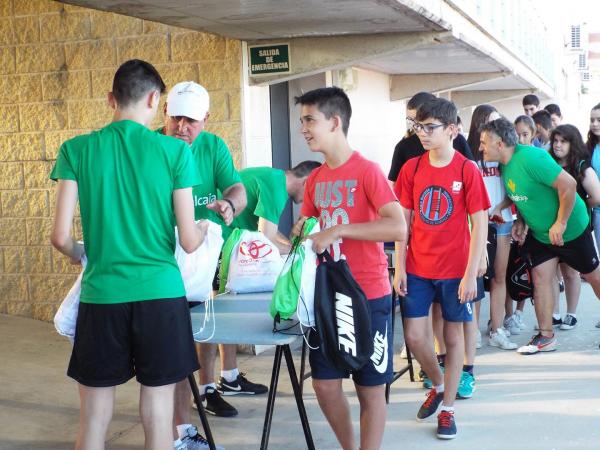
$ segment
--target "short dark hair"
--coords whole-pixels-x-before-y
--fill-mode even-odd
[[[434,95],[428,92],[420,92],[412,96],[407,104],[406,108],[412,110],[416,110],[420,108],[425,102],[430,100],[436,98]]]
[[[121,107],[125,107],[140,100],[149,92],[157,89],[161,94],[165,92],[166,86],[157,70],[148,62],[136,59],[125,62],[117,69],[113,81],[112,93],[117,103]]]
[[[500,138],[504,143],[508,147],[513,147],[517,145],[518,141],[518,137],[514,127],[512,123],[507,119],[502,117],[495,120],[482,124],[479,129],[482,134],[485,132],[494,134]]]
[[[309,175],[314,170],[318,168],[322,165],[320,162],[309,160],[299,163],[289,171],[297,178],[302,178]]]
[[[550,115],[554,114],[560,117],[562,117],[562,114],[559,105],[555,104],[549,104],[544,107],[544,108]]]
[[[547,130],[551,130],[552,128],[552,122],[551,117],[549,112],[545,110],[540,110],[533,114],[532,117],[533,120],[536,125],[540,125],[543,128]]]
[[[308,105],[316,105],[319,111],[328,119],[336,115],[340,117],[342,122],[342,129],[345,135],[347,135],[350,120],[352,113],[351,105],[348,97],[342,88],[335,87],[319,88],[305,93],[300,96],[295,97],[295,104]]]
[[[445,126],[457,123],[457,109],[454,103],[446,99],[434,97],[421,105],[417,111],[416,118],[419,122],[429,118],[436,119],[443,123]]]
[[[523,106],[530,105],[532,105],[539,106],[540,102],[538,97],[534,94],[528,94],[523,97],[522,102]]]

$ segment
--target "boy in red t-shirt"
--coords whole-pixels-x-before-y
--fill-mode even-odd
[[[477,167],[453,149],[452,140],[456,132],[457,110],[453,103],[444,99],[435,98],[424,103],[418,110],[414,128],[427,153],[408,161],[403,167],[395,190],[404,211],[406,222],[411,224],[408,252],[405,243],[396,243],[396,274],[394,285],[398,293],[404,296],[405,336],[409,347],[434,385],[417,414],[417,420],[423,420],[433,415],[442,403],[442,410],[438,416],[437,436],[442,439],[452,439],[457,435],[453,406],[461,373],[464,353],[463,324],[472,320],[471,302],[477,294],[476,277],[485,271],[480,263],[487,236],[487,210],[490,204],[482,177]],[[444,326],[444,342],[447,350],[444,375],[439,368],[430,338],[428,314],[434,298],[441,303]],[[467,214],[472,224],[471,234],[469,230]]]
[[[308,176],[300,219],[292,231],[297,235],[305,218],[312,216],[319,217],[323,232],[311,235],[316,252],[320,253],[327,249],[336,260],[344,256],[355,279],[366,294],[371,315],[372,333],[375,350],[369,362],[361,369],[352,373],[361,410],[360,448],[364,450],[380,448],[386,421],[385,385],[392,377],[393,344],[391,288],[388,277],[386,256],[383,251],[383,241],[406,241],[406,226],[401,209],[380,168],[349,147],[346,137],[351,113],[350,102],[344,91],[336,87],[312,90],[295,99],[301,106],[301,130],[311,151],[324,154],[325,163]],[[322,354],[320,350],[311,350],[309,360],[311,365],[313,384],[319,404],[343,449],[352,450],[357,449],[348,403],[342,388],[342,379],[350,377],[350,372],[337,369]],[[318,347],[318,333],[311,333],[311,340]]]

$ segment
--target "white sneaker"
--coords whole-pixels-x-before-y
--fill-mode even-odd
[[[174,450],[187,450],[187,446],[179,439],[178,438],[175,442],[174,440]]]
[[[504,327],[509,333],[509,335],[518,335],[522,332],[518,324],[515,314],[514,314],[509,317],[505,319],[503,323]]]
[[[481,332],[478,328],[477,332],[476,343],[476,349],[480,349],[482,346],[482,337]]]
[[[488,343],[491,346],[499,348],[505,350],[513,350],[517,348],[517,344],[510,341],[508,337],[505,333],[503,329],[499,328],[495,332],[491,332],[489,336]]]
[[[513,316],[514,316],[516,323],[521,330],[525,330],[527,327],[523,320],[523,315],[522,311],[518,310],[516,310]]]
[[[199,434],[197,428],[194,426],[189,426],[185,432],[185,434],[181,437],[181,441],[185,447],[183,449],[190,450],[209,450],[209,445],[207,440],[203,436]],[[216,445],[216,450],[225,450],[223,447]]]

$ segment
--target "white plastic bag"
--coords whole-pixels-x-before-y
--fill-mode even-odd
[[[183,278],[186,294],[188,301],[198,301],[203,302],[210,298],[212,294],[212,284],[217,266],[223,242],[221,227],[216,223],[209,221],[209,226],[203,243],[193,253],[187,254],[179,244],[177,230],[176,231],[177,243],[175,251],[175,257]]]
[[[283,262],[278,249],[263,233],[256,231],[242,230],[236,229],[231,235],[224,249],[223,261],[229,256],[227,272],[226,290],[236,293],[268,292],[273,290],[276,280],[283,266]]]
[[[315,327],[314,304],[314,297],[317,262],[317,255],[313,248],[313,241],[308,237],[302,243],[304,250],[304,259],[302,267],[302,271],[300,291],[297,307],[297,317],[301,324],[306,327]],[[320,226],[318,221],[309,232],[309,236],[320,231]]]
[[[81,289],[81,284],[83,273],[87,264],[87,258],[84,254],[81,259],[81,262],[83,269],[76,280],[74,284],[65,297],[54,317],[54,323],[56,331],[60,334],[67,337],[72,341],[74,340],[78,312]]]

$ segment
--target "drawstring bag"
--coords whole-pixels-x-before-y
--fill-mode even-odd
[[[283,261],[277,248],[262,232],[236,229],[231,234],[223,247],[222,261],[220,271],[221,286],[220,293],[227,291],[239,293],[269,292],[273,290],[278,276],[283,266]]]
[[[369,361],[374,350],[371,329],[371,317],[365,294],[353,277],[345,259],[334,260],[326,250],[319,257],[319,264],[316,271],[315,296],[315,311],[316,327],[320,342],[320,348],[325,357],[338,369],[354,371],[362,368]]]
[[[216,223],[209,221],[207,232],[203,242],[194,252],[188,254],[183,249],[179,243],[177,230],[176,235],[177,242],[174,255],[182,276],[188,301],[203,302],[209,299],[212,295],[212,283],[217,266],[223,242],[221,227]]]
[[[320,227],[317,218],[311,217],[304,222],[300,236],[295,237],[292,242],[292,248],[276,281],[270,305],[270,313],[276,322],[289,319],[296,313],[301,324],[306,327],[311,327],[315,326],[314,311],[314,302],[315,282],[317,263],[317,256],[312,247],[313,243],[307,236],[320,231]]]
[[[531,270],[531,264],[526,252],[518,242],[512,241],[510,249],[507,269],[506,280],[507,292],[513,300],[519,302],[533,297],[533,286]]]
[[[72,342],[74,341],[80,298],[82,277],[87,265],[87,258],[84,254],[81,259],[82,271],[77,278],[74,284],[71,288],[62,302],[54,317],[54,323],[56,331],[61,335],[67,337]]]

